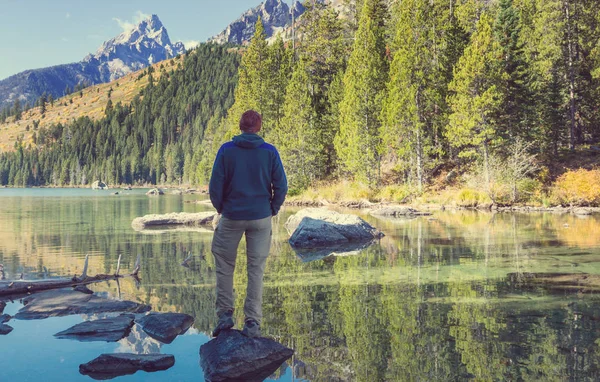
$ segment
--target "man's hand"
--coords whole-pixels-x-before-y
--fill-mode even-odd
[[[221,214],[217,213],[213,218],[212,225],[215,231],[221,218]]]

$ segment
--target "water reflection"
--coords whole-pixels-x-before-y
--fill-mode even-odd
[[[302,262],[289,247],[283,223],[294,210],[286,210],[276,219],[272,254],[268,260],[265,282],[264,333],[297,351],[287,371],[281,370],[276,378],[293,373],[295,378],[314,380],[394,381],[399,380],[594,380],[600,378],[597,350],[600,340],[600,308],[596,295],[553,293],[543,289],[524,289],[507,275],[528,272],[577,272],[600,274],[600,218],[592,216],[585,219],[569,215],[537,214],[497,214],[462,211],[437,213],[431,218],[386,220],[364,215],[365,219],[387,235],[377,243],[352,256],[329,257],[318,261]],[[123,272],[132,269],[137,254],[142,254],[142,283],[138,290],[131,281],[120,284],[122,298],[152,305],[153,310],[182,312],[195,316],[195,329],[207,334],[214,325],[214,264],[210,251],[210,233],[166,231],[151,236],[136,232],[129,225],[134,218],[145,214],[182,211],[195,212],[209,207],[183,202],[192,196],[149,198],[142,194],[100,197],[70,196],[66,190],[61,197],[5,197],[0,205],[0,260],[9,279],[23,272],[30,278],[81,273],[85,253],[90,253],[90,274],[114,272],[120,253]],[[156,351],[157,344],[136,331],[120,344],[122,350],[141,352]],[[235,275],[237,313],[242,311],[246,281],[245,260],[242,249]],[[115,287],[99,285],[96,289],[115,294]],[[191,251],[193,257],[188,267],[181,266]],[[236,318],[239,325],[244,318],[238,314]]]

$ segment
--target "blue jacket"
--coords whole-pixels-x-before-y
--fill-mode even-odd
[[[244,133],[234,137],[232,141],[222,145],[218,152],[215,160],[209,185],[209,192],[211,201],[216,210],[225,217],[232,220],[255,220],[276,215],[284,201],[288,189],[286,175],[279,154],[273,145],[268,144],[257,134]]]

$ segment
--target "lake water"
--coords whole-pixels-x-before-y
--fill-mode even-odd
[[[290,249],[283,223],[296,209],[287,208],[277,218],[265,279],[263,334],[297,350],[294,357],[271,377],[279,381],[305,380],[317,381],[600,380],[600,295],[537,287],[525,287],[517,281],[529,272],[600,274],[600,217],[546,214],[495,214],[465,211],[435,212],[433,217],[387,220],[362,216],[386,234],[380,242],[357,254],[304,262]],[[209,210],[205,205],[185,203],[202,196],[180,196],[146,197],[141,189],[114,196],[108,191],[45,189],[0,189],[0,259],[9,280],[23,273],[26,280],[80,274],[86,253],[90,255],[89,274],[114,272],[120,254],[123,272],[131,270],[138,254],[142,256],[141,285],[130,279],[93,285],[91,289],[104,296],[150,304],[154,311],[188,313],[196,318],[192,329],[169,345],[163,345],[137,330],[118,343],[80,342],[53,338],[53,334],[96,316],[72,316],[31,321],[10,320],[13,332],[0,338],[0,381],[68,381],[91,380],[78,372],[78,367],[104,353],[127,352],[175,354],[176,365],[167,371],[135,374],[116,379],[124,381],[202,381],[198,350],[214,325],[214,263],[210,253],[211,233],[175,231],[140,233],[130,228],[133,218],[151,213]],[[237,323],[241,325],[245,281],[244,253],[242,249],[235,276]],[[8,304],[4,312],[13,315],[23,306],[19,300]],[[194,256],[189,269],[180,265],[191,251]]]

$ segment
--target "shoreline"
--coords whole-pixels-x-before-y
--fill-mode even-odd
[[[404,204],[389,202],[371,202],[367,200],[348,201],[340,202],[330,202],[326,200],[312,200],[295,199],[284,202],[284,206],[309,208],[307,207],[322,208],[333,207],[354,209],[355,210],[370,210],[384,208],[404,208],[409,207],[421,211],[475,211],[501,213],[536,213],[543,212],[563,214],[574,214],[579,216],[583,216],[595,214],[600,214],[600,207],[574,206],[556,206],[550,207],[519,205],[507,206],[485,205],[474,207],[468,207],[453,205],[429,204]]]

